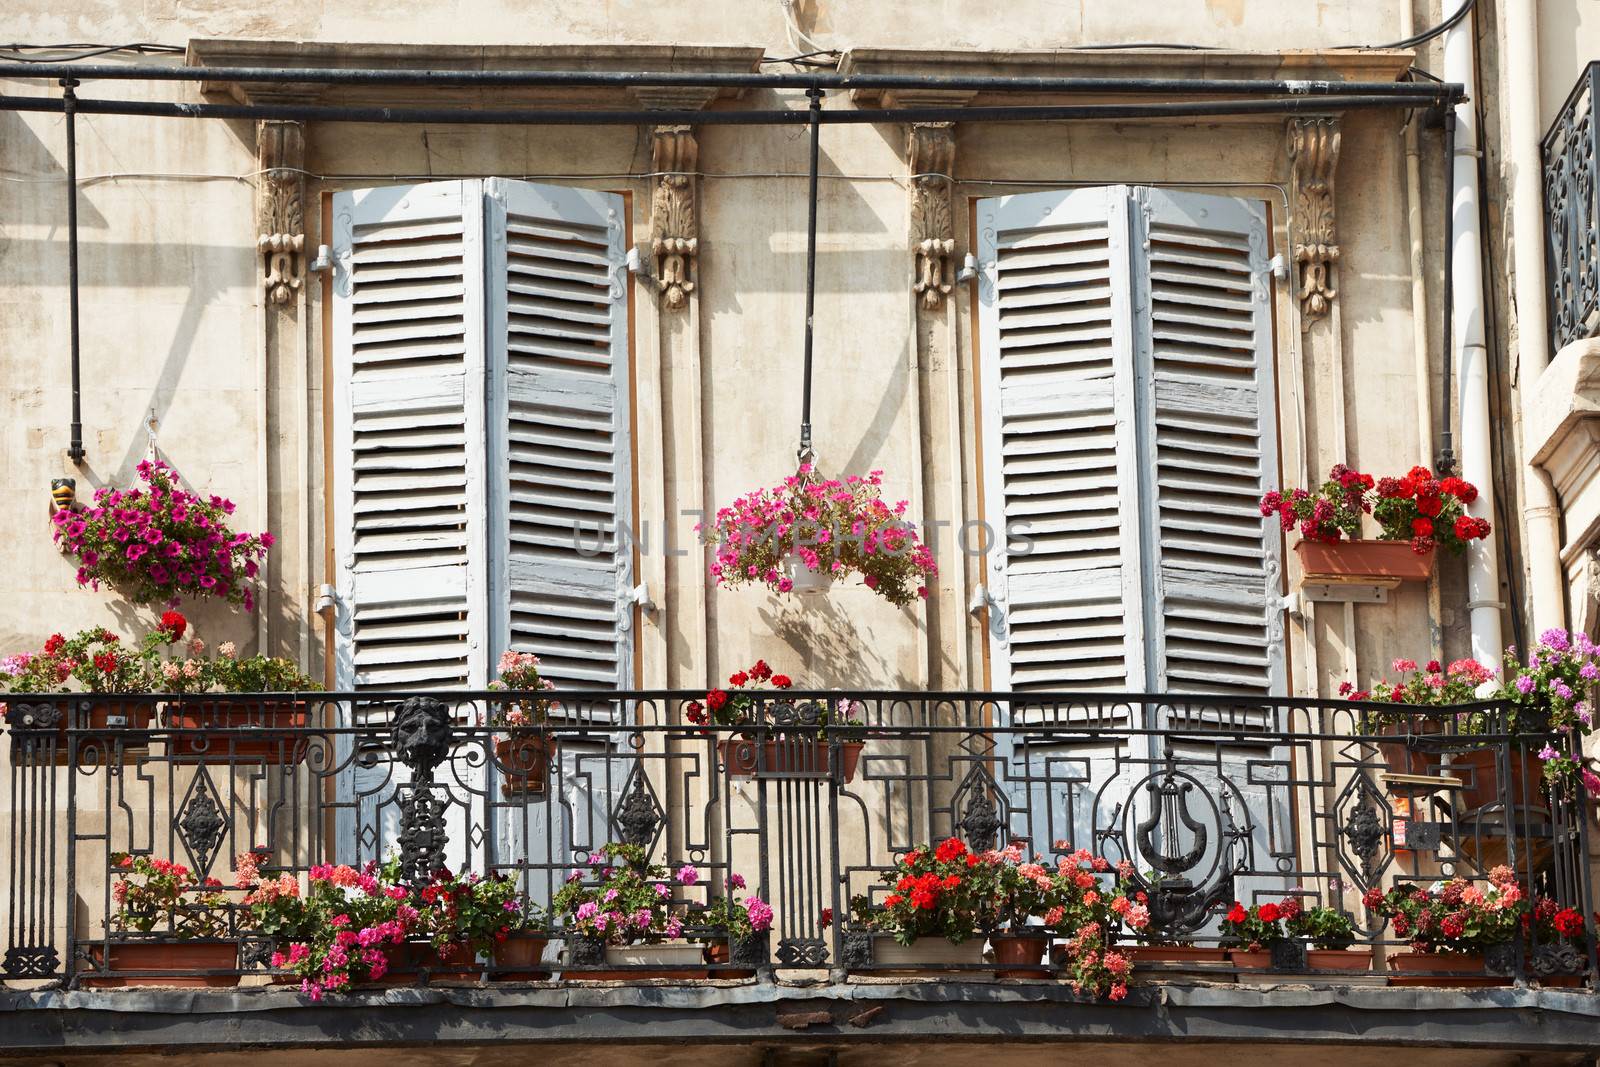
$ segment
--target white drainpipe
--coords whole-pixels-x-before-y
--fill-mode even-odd
[[[1505,128],[1508,135],[1516,319],[1520,374],[1518,388],[1523,404],[1523,427],[1529,426],[1529,408],[1535,385],[1549,360],[1546,286],[1536,1],[1532,0],[1504,0],[1504,71],[1501,78],[1506,100]],[[1527,563],[1533,632],[1565,627],[1565,594],[1560,559],[1559,503],[1547,473],[1526,460],[1522,465],[1524,552]]]
[[[1451,206],[1452,218],[1453,319],[1454,337],[1446,339],[1458,373],[1460,409],[1460,475],[1479,489],[1478,499],[1470,508],[1472,514],[1494,521],[1494,509],[1487,359],[1484,326],[1484,306],[1476,156],[1479,150],[1479,129],[1472,101],[1455,106],[1456,127]],[[1496,665],[1503,650],[1497,537],[1472,542],[1468,550],[1468,587],[1472,656],[1482,662]],[[1474,18],[1470,16],[1448,31],[1444,39],[1444,79],[1464,85],[1469,101],[1477,100],[1474,64]]]

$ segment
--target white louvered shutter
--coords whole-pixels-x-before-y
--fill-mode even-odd
[[[542,657],[542,673],[564,688],[626,688],[632,680],[632,609],[625,596],[632,587],[632,454],[623,198],[614,194],[496,179],[488,182],[492,474],[492,628],[495,648],[534,651]]]
[[[1147,574],[1154,576],[1148,641],[1153,691],[1284,695],[1286,675],[1279,600],[1281,538],[1259,514],[1258,500],[1279,481],[1266,211],[1260,201],[1141,188],[1144,255],[1138,262],[1139,306],[1137,342],[1142,469],[1153,482],[1146,489]]]
[[[1018,195],[979,201],[980,256],[984,264],[980,295],[986,520],[996,536],[1009,529],[1010,552],[990,554],[985,580],[995,600],[990,626],[992,683],[996,689],[1023,691],[1141,690],[1144,647],[1139,613],[1128,609],[1140,600],[1136,513],[1129,490],[1136,485],[1135,455],[1127,446],[1133,421],[1127,190],[1114,187],[1071,192]]]
[[[334,199],[334,386],[335,546],[339,595],[338,687],[371,692],[477,688],[486,681],[485,633],[488,550],[484,494],[485,470],[484,244],[481,183],[470,180],[341,192]],[[398,796],[410,773],[390,756],[369,761],[351,757],[349,735],[342,736],[338,836],[341,859],[382,859],[398,842]],[[486,784],[481,753],[463,751],[447,761],[438,774],[456,800],[445,813],[451,867],[481,866],[483,807],[473,801]]]
[[[487,554],[483,491],[485,462],[482,197],[479,182],[444,182],[337,193],[334,200],[334,250],[339,264],[333,289],[335,542],[341,609],[337,670],[340,689],[369,690],[476,687],[485,681],[484,600]]]
[[[1277,591],[1280,544],[1261,520],[1256,502],[1278,477],[1267,223],[1259,201],[1118,186],[980,200],[980,312],[986,518],[993,529],[1024,521],[1028,531],[989,561],[987,580],[996,601],[990,628],[992,684],[1017,691],[1116,691],[1281,694],[1286,680]]]

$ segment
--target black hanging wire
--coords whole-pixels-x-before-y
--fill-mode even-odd
[[[803,465],[813,460],[811,411],[813,368],[814,318],[816,275],[821,109],[823,89],[811,88],[806,91],[810,101],[808,122],[810,135],[808,224],[807,231],[807,278],[806,285],[801,427],[800,431],[799,460]]]
[[[63,112],[65,119],[69,278],[69,311],[71,378],[71,418],[68,457],[74,463],[80,463],[85,456],[81,408],[79,302],[79,253],[77,203],[78,195],[77,182],[75,121],[78,102],[74,90],[79,83],[73,78],[63,78],[59,83],[63,90]]]

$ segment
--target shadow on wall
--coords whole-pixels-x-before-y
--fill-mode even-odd
[[[68,221],[65,183],[65,122],[61,116],[40,116],[30,122],[19,112],[0,113],[0,158],[7,173],[24,180],[7,183],[8,219],[65,228]],[[109,227],[106,218],[80,197],[78,205],[78,222],[80,229],[104,230]],[[42,123],[51,124],[48,143],[34,128]],[[79,137],[84,135],[84,125],[80,120]]]
[[[787,598],[778,604],[777,610],[763,608],[758,612],[773,634],[789,646],[805,669],[802,684],[808,688],[880,689],[907,685],[906,680],[899,678],[887,660],[875,651],[870,640],[858,630],[855,619],[844,611],[835,596],[815,596],[799,602]]]

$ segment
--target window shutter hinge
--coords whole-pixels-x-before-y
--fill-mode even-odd
[[[636,605],[647,615],[653,613],[658,607],[650,596],[647,583],[641,582],[631,589],[619,595],[618,600],[619,604],[630,605]]]

